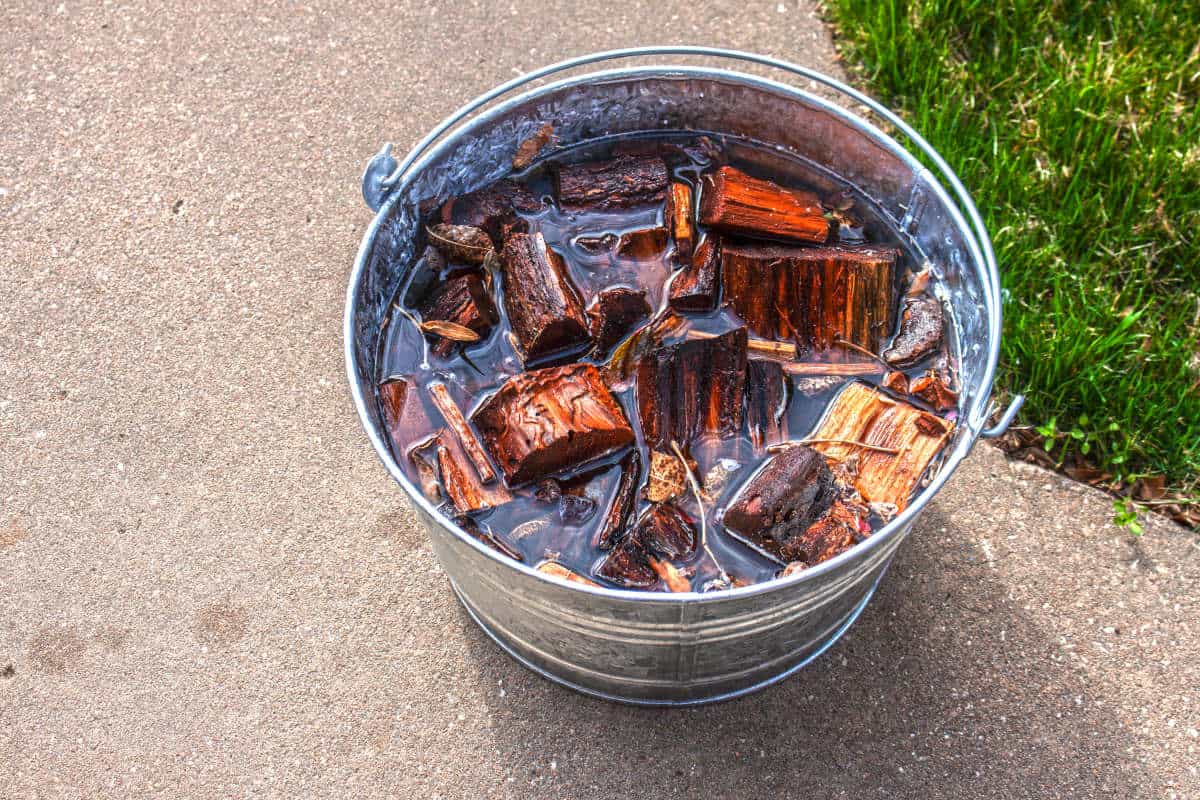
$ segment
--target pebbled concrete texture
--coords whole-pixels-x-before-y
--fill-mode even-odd
[[[568,693],[520,669],[476,630],[456,604],[408,505],[377,463],[355,418],[343,376],[339,322],[346,276],[369,216],[357,193],[361,166],[385,139],[404,149],[457,105],[510,76],[574,53],[664,40],[754,49],[837,73],[828,33],[808,3],[484,3],[373,5],[359,0],[340,4],[7,3],[0,10],[0,242],[0,797],[796,797],[1200,797],[1199,546],[1195,535],[1154,518],[1138,541],[1110,525],[1106,497],[980,446],[919,524],[866,613],[845,639],[798,677],[753,697],[709,708],[663,712],[613,706]]]

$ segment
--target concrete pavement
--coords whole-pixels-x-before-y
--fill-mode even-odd
[[[812,6],[790,3],[477,3],[391,6],[357,1],[338,4],[6,4],[0,10],[0,242],[0,797],[447,797],[1200,797],[1200,626],[1200,551],[1196,535],[1154,518],[1139,541],[1110,525],[1106,497],[980,446],[919,524],[866,613],[843,641],[801,675],[759,695],[715,707],[663,712],[613,706],[563,691],[516,666],[472,626],[455,601],[408,506],[372,455],[350,405],[341,362],[340,315],[346,276],[369,215],[358,196],[360,168],[385,139],[404,149],[457,105],[521,70],[591,50],[668,40],[749,48],[837,72],[830,40]]]

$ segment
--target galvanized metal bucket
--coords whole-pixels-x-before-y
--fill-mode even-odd
[[[370,163],[363,178],[363,196],[377,214],[364,237],[349,283],[345,313],[345,352],[354,401],[371,444],[424,520],[437,556],[468,612],[497,643],[528,668],[578,691],[614,700],[649,705],[689,705],[726,699],[762,688],[795,672],[830,646],[860,614],[916,518],[981,436],[999,436],[1017,411],[1018,397],[993,429],[985,429],[1001,331],[999,282],[991,244],[975,206],[961,184],[937,153],[899,118],[859,92],[811,70],[752,54],[699,47],[663,47],[614,51],[577,58],[530,73],[481,95],[435,128],[398,164],[387,145]],[[517,145],[549,121],[562,148],[603,136],[670,130],[717,132],[747,138],[807,160],[833,181],[848,181],[873,200],[935,268],[939,292],[954,317],[953,348],[960,366],[959,424],[939,472],[903,514],[867,540],[834,559],[779,581],[707,594],[642,593],[564,583],[509,560],[457,529],[406,479],[387,442],[374,390],[381,321],[413,255],[419,208],[484,185],[506,174]],[[794,86],[720,67],[634,66],[562,78],[565,72],[596,63],[644,56],[694,57],[763,65],[823,86],[868,110],[903,135],[934,171],[867,120]]]

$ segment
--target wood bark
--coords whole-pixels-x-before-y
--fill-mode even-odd
[[[508,379],[498,391],[483,402],[471,417],[485,444],[511,486],[533,482],[614,452],[632,443],[635,435],[621,408],[603,381],[599,370],[592,364],[579,363],[518,374]]]
[[[626,155],[603,161],[595,161],[560,166],[555,175],[556,195],[561,206],[569,210],[603,210],[664,202],[669,175],[662,157]]]
[[[738,436],[742,427],[746,360],[746,328],[738,328],[714,338],[690,340],[663,346],[645,355],[638,364],[636,375],[636,393],[643,434],[648,445],[657,450],[670,453],[672,440],[684,448],[699,436],[712,435],[721,440]]]
[[[845,342],[877,354],[893,327],[895,307],[894,273],[899,251],[892,247],[860,246],[792,247],[748,244],[726,245],[722,249],[723,302],[735,311],[759,337],[777,341],[792,340],[800,357],[837,362],[860,361],[866,356],[841,343]]]
[[[682,260],[682,267],[672,280],[670,287],[669,302],[672,307],[682,311],[703,312],[715,309],[721,287],[720,241],[717,237],[710,232],[688,258]]]
[[[562,257],[548,246],[540,232],[532,235],[514,234],[505,243],[502,256],[502,267],[504,303],[510,323],[527,365],[575,352],[591,343],[587,320],[578,291],[571,280]]]
[[[833,475],[821,454],[814,449],[803,445],[795,445],[773,456],[738,492],[724,514],[723,523],[726,528],[775,556],[781,556],[781,548],[794,537],[799,536],[830,507],[835,497]]]
[[[789,399],[787,379],[780,363],[758,359],[750,359],[747,364],[746,397],[746,414],[748,430],[751,442],[757,451],[786,439],[786,418]]]
[[[722,232],[747,236],[817,243],[824,242],[828,239],[829,225],[818,197],[810,191],[782,187],[770,181],[750,176],[731,166],[725,166],[701,177],[700,223]]]

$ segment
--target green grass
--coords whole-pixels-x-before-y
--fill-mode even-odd
[[[899,110],[944,156],[976,198],[994,241],[1006,296],[1000,387],[1029,396],[1021,422],[1045,428],[1052,419],[1058,432],[1051,454],[1058,458],[1085,457],[1122,480],[1164,474],[1169,487],[1193,497],[1200,491],[1200,54],[1200,3],[1100,2],[828,0],[843,54],[872,94]]]

